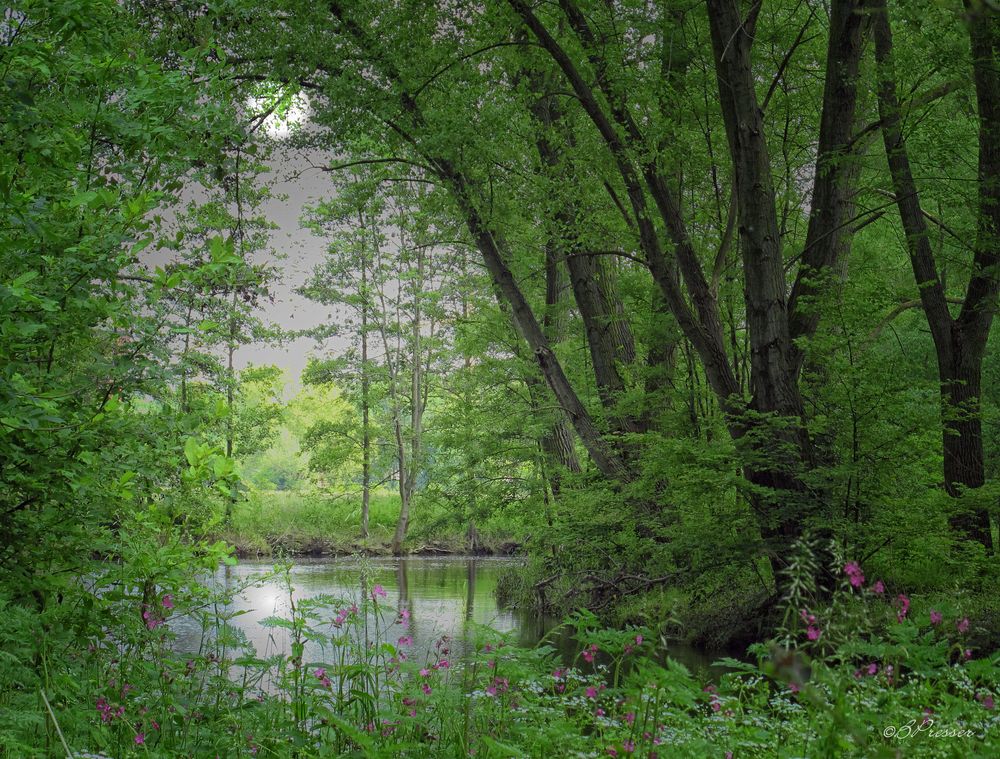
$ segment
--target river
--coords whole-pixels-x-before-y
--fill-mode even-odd
[[[260,657],[289,652],[289,630],[260,624],[269,617],[290,618],[292,605],[306,598],[324,595],[343,600],[343,605],[357,604],[378,585],[385,591],[384,605],[409,610],[409,624],[405,634],[413,639],[410,649],[420,660],[428,655],[443,636],[449,636],[453,655],[460,655],[476,629],[483,636],[481,625],[509,635],[509,641],[522,646],[534,646],[560,622],[528,609],[499,608],[495,595],[498,576],[517,559],[449,556],[441,557],[297,559],[287,574],[291,587],[279,576],[270,576],[273,564],[261,561],[242,561],[236,566],[220,566],[214,577],[215,586],[235,592],[232,603],[218,609],[220,616],[231,618],[231,624],[243,632]],[[197,652],[202,642],[201,626],[190,617],[171,620],[179,651]],[[696,670],[705,671],[715,657],[682,644],[671,644],[664,653]],[[569,662],[579,648],[570,636],[557,632],[548,639]],[[324,619],[318,627],[330,631],[329,619]]]

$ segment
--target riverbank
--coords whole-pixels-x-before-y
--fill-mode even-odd
[[[399,512],[399,494],[381,489],[371,493],[369,509],[369,536],[363,540],[359,535],[360,505],[358,493],[338,495],[301,493],[289,491],[254,491],[234,507],[229,525],[216,531],[214,537],[232,546],[238,558],[301,557],[392,556],[391,543]],[[475,531],[475,540],[470,541],[468,527],[455,528],[433,514],[423,514],[420,523],[414,526],[403,547],[406,555],[458,555],[511,556],[519,550],[520,545],[510,534],[488,529]],[[432,525],[437,527],[421,529],[421,525]]]

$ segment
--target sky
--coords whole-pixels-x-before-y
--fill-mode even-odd
[[[330,164],[330,156],[319,152],[296,149],[283,140],[296,125],[305,125],[308,114],[307,107],[290,114],[289,124],[270,119],[264,125],[267,134],[277,142],[274,153],[267,163],[269,170],[261,179],[271,187],[272,198],[260,206],[260,213],[278,227],[271,234],[270,249],[255,257],[255,263],[270,263],[278,277],[269,285],[274,300],[262,300],[256,315],[267,324],[286,330],[308,329],[328,323],[331,318],[330,308],[295,293],[309,278],[315,266],[323,259],[326,243],[322,238],[301,227],[299,221],[307,206],[332,195],[333,187],[328,174],[315,167]],[[336,338],[326,339],[322,345],[312,338],[299,338],[282,344],[250,343],[239,348],[234,360],[238,369],[253,365],[275,364],[286,371],[286,395],[293,395],[301,386],[299,378],[311,354],[327,355],[342,346]],[[162,266],[173,256],[165,251],[152,251],[146,260],[147,265]],[[193,188],[183,194],[185,200],[197,197],[197,190]]]
[[[295,290],[304,284],[324,255],[326,240],[301,227],[299,221],[307,206],[331,195],[332,187],[327,174],[310,166],[327,163],[323,156],[303,153],[280,144],[269,164],[273,172],[266,179],[271,183],[274,197],[262,206],[261,214],[278,226],[271,235],[271,249],[285,258],[276,260],[273,255],[262,256],[260,261],[273,263],[279,278],[271,285],[274,302],[263,301],[259,316],[266,322],[287,330],[300,330],[320,326],[328,322],[331,316],[329,308],[298,295]],[[296,385],[310,353],[320,347],[312,338],[299,338],[280,346],[252,343],[241,347],[236,358],[238,366],[275,364],[285,369],[292,384]],[[326,348],[336,348],[332,340],[327,340]]]

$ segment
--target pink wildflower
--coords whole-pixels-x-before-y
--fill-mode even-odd
[[[605,711],[601,708],[597,708],[595,712],[596,717],[601,717],[605,716]]]
[[[145,733],[139,733],[135,735],[134,741],[136,745],[143,745],[145,742]]]
[[[167,594],[163,596],[161,603],[163,607],[169,609],[175,608],[173,603],[171,594]]]
[[[596,699],[598,694],[596,689],[592,686],[588,686],[585,691],[587,698]]]
[[[870,591],[878,595],[882,595],[885,591],[885,587],[883,582],[881,580],[878,580],[870,586]]]
[[[637,634],[635,638],[635,643],[637,646],[641,646],[643,642],[644,638],[641,634]]]
[[[413,644],[413,640],[411,636],[406,635],[400,637],[397,642],[397,646],[409,646]]]
[[[436,667],[444,669],[448,669],[450,666],[450,661],[446,659],[442,659],[437,663]]]
[[[592,644],[582,652],[583,659],[589,663],[593,663],[595,653],[599,650],[597,644]]]
[[[900,607],[897,613],[897,620],[901,623],[905,620],[910,604],[909,598],[903,594],[898,594],[898,599]]]
[[[853,561],[845,564],[843,569],[849,580],[852,587],[859,588],[863,586],[865,579],[864,575],[858,563]]]
[[[965,649],[963,653],[964,657],[966,660],[970,660],[972,657],[972,653],[971,649]]]
[[[423,677],[428,677],[430,674],[430,670],[426,668],[421,668],[419,672],[419,674]]]
[[[625,716],[626,723],[630,726],[634,723],[636,716],[634,712],[628,712]]]
[[[422,690],[425,694],[426,695],[430,695],[432,692],[432,688],[426,682],[421,685]]]
[[[870,677],[876,675],[878,671],[878,667],[877,663],[873,662],[868,665],[867,669],[867,673]]]
[[[935,626],[939,625],[943,620],[943,614],[939,611],[935,610],[931,610],[930,615],[930,623]]]
[[[488,696],[493,697],[497,696],[497,691],[496,687],[492,684],[486,687],[485,692]]]
[[[793,693],[799,693],[801,689],[799,683],[792,681],[789,685],[790,691]]]
[[[372,588],[371,595],[374,601],[377,597],[386,598],[387,594],[384,588],[379,584],[377,584]]]
[[[318,679],[323,679],[325,676],[325,668],[318,668],[313,672],[314,676]]]
[[[810,625],[807,629],[807,638],[811,641],[815,641],[819,639],[821,635],[821,630],[817,627]]]
[[[634,752],[635,748],[635,743],[630,740],[626,740],[623,744],[623,749],[625,752],[630,754]]]
[[[956,623],[957,629],[959,633],[963,634],[967,632],[970,626],[970,622],[968,618],[969,617],[965,617]]]

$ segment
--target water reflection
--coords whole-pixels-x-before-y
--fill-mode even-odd
[[[453,651],[457,654],[475,626],[484,625],[501,632],[533,630],[523,613],[497,607],[495,589],[500,570],[510,559],[468,558],[342,559],[300,560],[289,569],[290,589],[282,577],[273,575],[268,563],[248,561],[234,567],[221,567],[212,579],[216,587],[234,594],[232,602],[213,610],[221,618],[231,617],[231,624],[243,632],[260,657],[288,653],[290,647],[289,630],[260,624],[269,617],[292,618],[292,606],[304,599],[323,595],[337,602],[311,625],[328,634],[337,632],[330,624],[338,609],[358,605],[379,585],[387,593],[386,606],[393,606],[377,622],[391,629],[386,637],[393,643],[403,633],[401,624],[392,629],[397,611],[409,610],[409,626],[405,633],[413,639],[412,655],[426,657],[443,635],[456,640]],[[203,642],[200,625],[192,618],[172,620],[179,650],[196,653]],[[534,635],[518,636],[519,642],[530,644],[538,640]],[[368,623],[372,628],[376,621],[371,614]],[[316,653],[307,647],[306,658]],[[254,577],[266,577],[255,584]]]
[[[272,566],[265,562],[246,561],[234,567],[221,566],[212,579],[216,586],[233,594],[233,602],[208,610],[215,618],[229,619],[232,626],[242,632],[260,657],[288,654],[291,648],[290,631],[280,627],[265,627],[261,623],[269,617],[292,618],[292,604],[298,606],[303,599],[326,596],[337,601],[310,624],[328,636],[339,632],[330,624],[339,609],[361,604],[377,585],[385,589],[384,613],[377,622],[386,631],[382,639],[394,643],[404,634],[414,641],[407,648],[411,658],[420,661],[432,658],[436,643],[444,636],[451,638],[451,656],[460,656],[482,625],[513,636],[514,642],[524,646],[534,645],[554,628],[558,621],[529,611],[498,608],[494,592],[500,572],[514,560],[476,557],[363,558],[301,559],[289,569],[287,579],[272,574]],[[201,625],[194,618],[174,618],[170,623],[177,636],[177,649],[191,654],[201,651],[204,641]],[[715,657],[683,646],[672,646],[667,654],[695,669],[705,670]],[[554,635],[550,641],[569,663],[575,656],[579,645],[568,635]],[[304,654],[306,661],[321,661],[324,653],[319,643],[308,643]],[[405,609],[409,612],[408,630],[396,623],[397,613]],[[365,621],[369,633],[377,623],[372,613]]]

